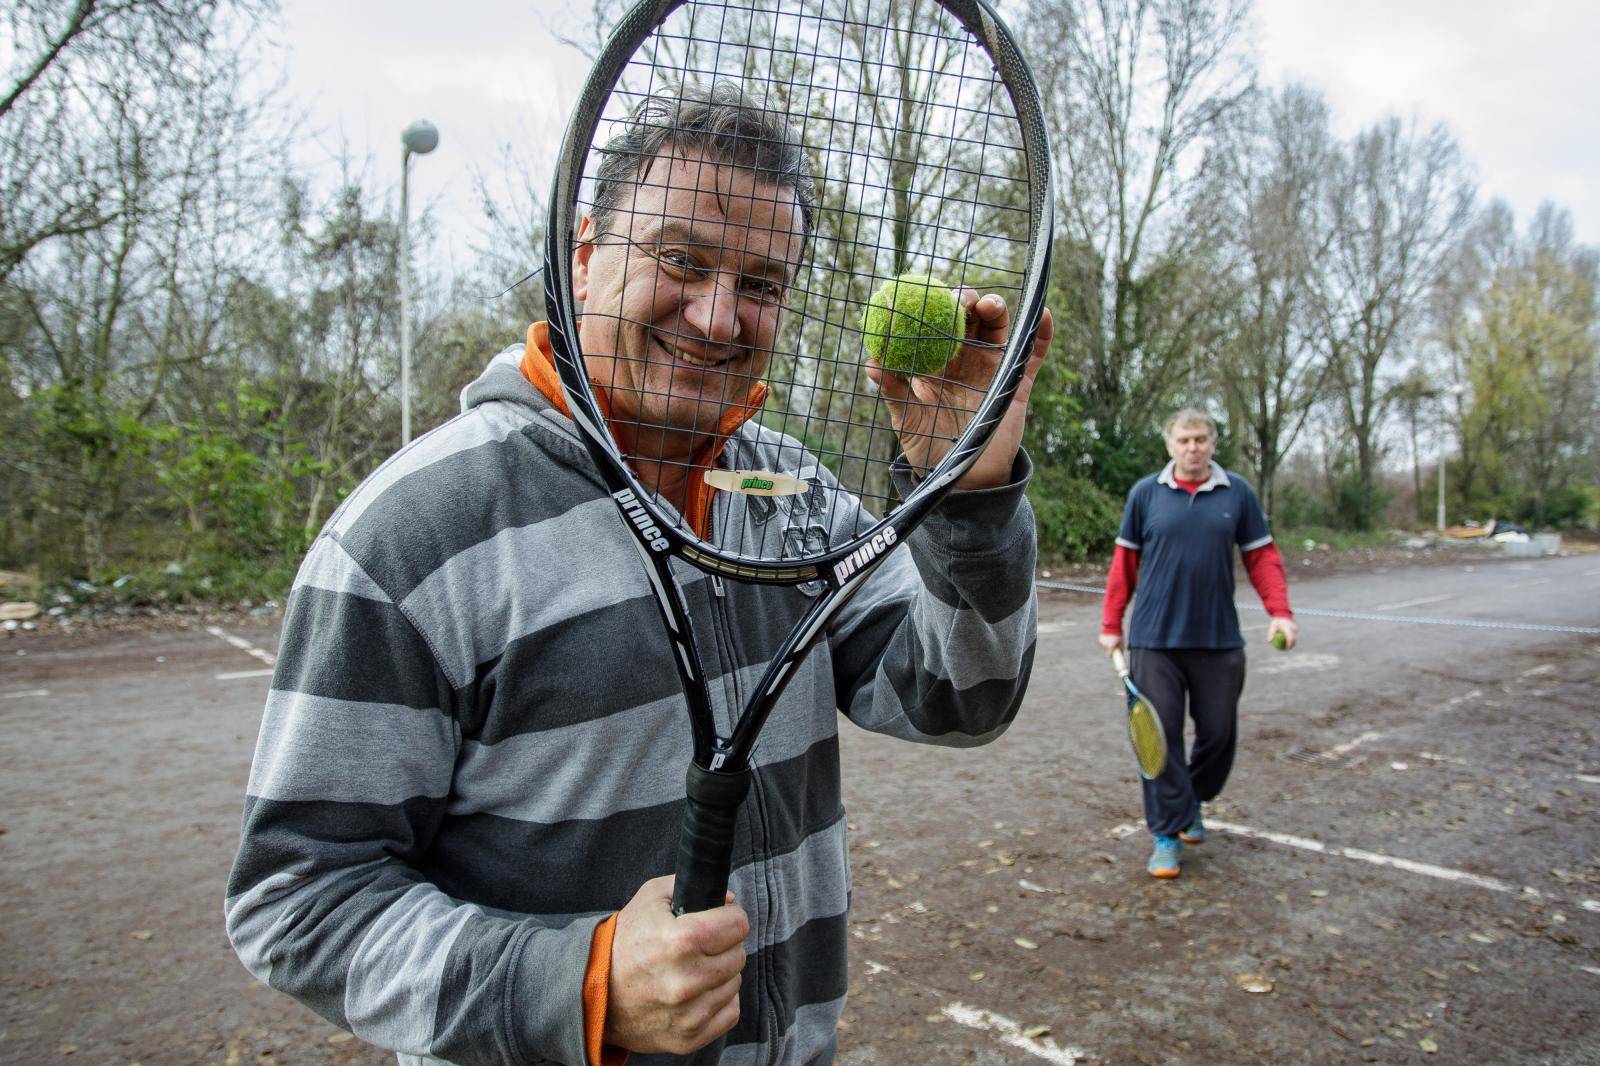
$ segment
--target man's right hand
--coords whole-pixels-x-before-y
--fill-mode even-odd
[[[745,958],[743,943],[749,929],[749,918],[728,893],[726,906],[707,911],[676,916],[670,910],[674,879],[668,876],[647,881],[619,913],[613,941],[604,1042],[630,1051],[687,1055],[729,1031],[739,1019],[739,989]]]
[[[1098,638],[1100,644],[1108,656],[1112,654],[1115,650],[1122,646],[1123,638],[1120,634],[1101,633]]]

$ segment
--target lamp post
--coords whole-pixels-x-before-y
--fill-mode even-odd
[[[438,145],[439,136],[437,128],[427,120],[418,120],[406,127],[402,134],[402,173],[400,207],[400,259],[401,349],[401,419],[402,447],[410,442],[410,361],[411,327],[409,312],[409,276],[408,193],[409,161],[412,154],[427,154]]]
[[[1443,532],[1446,527],[1446,464],[1447,450],[1444,437],[1441,432],[1439,451],[1438,487],[1437,512],[1436,517],[1438,531]],[[1465,390],[1463,385],[1458,382],[1448,387],[1445,391],[1445,395],[1459,403],[1459,399]]]

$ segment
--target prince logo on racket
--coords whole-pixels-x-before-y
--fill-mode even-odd
[[[227,900],[229,936],[251,971],[407,1063],[649,1061],[815,1063],[833,1058],[847,984],[848,864],[838,720],[915,742],[972,747],[1004,732],[1021,702],[1034,653],[1033,522],[1023,491],[1031,467],[1019,448],[1028,394],[1053,332],[1042,302],[1049,198],[1047,160],[1031,94],[1007,34],[983,36],[1003,52],[991,57],[950,7],[918,17],[919,38],[985,54],[928,68],[981,71],[982,85],[938,88],[995,132],[973,182],[937,180],[969,133],[918,120],[929,197],[886,252],[860,220],[884,209],[881,182],[833,186],[807,168],[842,131],[791,120],[727,80],[701,90],[621,91],[605,56],[569,130],[552,199],[549,324],[538,323],[463,393],[464,414],[418,440],[352,494],[310,551],[290,601]],[[875,284],[937,255],[954,217],[970,220],[989,270],[980,296],[961,262],[937,260],[966,313],[943,371],[914,378],[862,364],[861,308]],[[779,75],[798,31],[814,50],[859,28],[782,22],[717,42],[714,62]],[[639,64],[655,34],[688,41],[714,6],[651,7],[628,17],[608,48]],[[859,174],[901,158],[875,133],[853,140]],[[964,189],[1007,190],[1003,205],[947,201]],[[821,111],[799,81],[780,94],[801,114]]]

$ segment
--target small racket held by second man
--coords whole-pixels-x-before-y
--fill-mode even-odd
[[[1168,749],[1161,721],[1153,705],[1131,679],[1127,658],[1120,646],[1111,652],[1112,662],[1121,679],[1127,695],[1128,733],[1138,770],[1142,778],[1149,780],[1158,777],[1167,767]]]

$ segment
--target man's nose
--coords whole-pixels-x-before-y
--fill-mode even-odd
[[[736,282],[729,283],[719,275],[712,274],[685,288],[683,313],[686,320],[713,343],[731,343],[739,337],[741,330]]]

